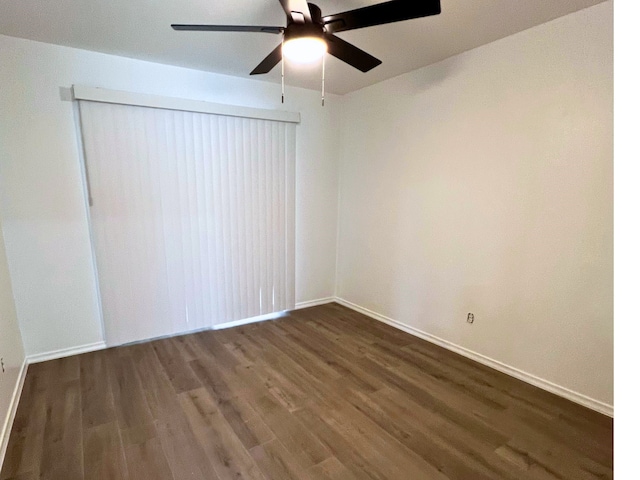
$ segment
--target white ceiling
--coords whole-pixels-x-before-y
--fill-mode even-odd
[[[287,20],[277,0],[0,0],[0,33],[7,35],[242,77],[249,77],[249,72],[280,42],[276,35],[252,33],[175,32],[170,27],[170,23],[188,23],[285,26]],[[341,95],[436,62],[451,56],[595,4],[604,0],[442,0],[442,14],[435,16],[337,34],[382,60],[382,65],[364,74],[332,57],[327,60],[327,90]],[[286,84],[319,90],[320,86],[320,66],[289,70]],[[374,0],[316,0],[324,15],[336,13],[381,2]],[[269,75],[252,78],[275,82],[280,82],[280,69],[276,68]]]

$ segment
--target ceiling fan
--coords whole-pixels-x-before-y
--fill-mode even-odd
[[[338,37],[334,33],[441,14],[440,0],[394,0],[336,14],[324,16],[318,6],[305,0],[279,0],[287,16],[287,26],[254,26],[171,24],[173,30],[186,31],[250,32],[277,34],[283,34],[280,44],[252,71],[250,75],[265,74],[271,71],[282,59],[283,55],[290,60],[303,63],[313,62],[322,58],[328,53],[363,72],[367,72],[381,64],[380,60]],[[324,103],[324,63],[323,65],[323,105]],[[283,103],[284,101],[284,63],[283,65]]]

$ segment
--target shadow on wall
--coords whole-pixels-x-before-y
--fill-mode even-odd
[[[456,68],[455,62],[451,61],[441,61],[441,62],[431,65],[427,68],[423,68],[419,75],[408,75],[405,77],[409,82],[412,87],[418,91],[426,91],[441,84],[445,80],[451,76],[455,72]]]

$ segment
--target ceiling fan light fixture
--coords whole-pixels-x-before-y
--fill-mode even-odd
[[[320,7],[305,0],[278,0],[287,17],[286,27],[273,26],[233,25],[171,24],[173,30],[224,32],[242,32],[265,33],[282,35],[282,45],[278,45],[251,73],[250,75],[267,74],[286,57],[294,62],[309,63],[323,59],[323,72],[325,54],[327,53],[364,73],[380,65],[382,61],[335,35],[336,33],[426,17],[441,14],[441,0],[422,0],[418,1],[398,0],[389,0],[336,14],[323,16]],[[282,75],[284,79],[284,62]]]
[[[282,46],[283,54],[287,59],[297,63],[312,63],[321,59],[327,51],[327,45],[325,40],[316,36],[303,36],[286,40]]]

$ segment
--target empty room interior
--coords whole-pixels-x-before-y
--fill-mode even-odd
[[[24,0],[0,5],[0,480],[151,479],[155,480],[300,479],[380,480],[613,479],[614,320],[613,205],[613,0],[464,1],[460,0],[250,0],[172,1]]]

